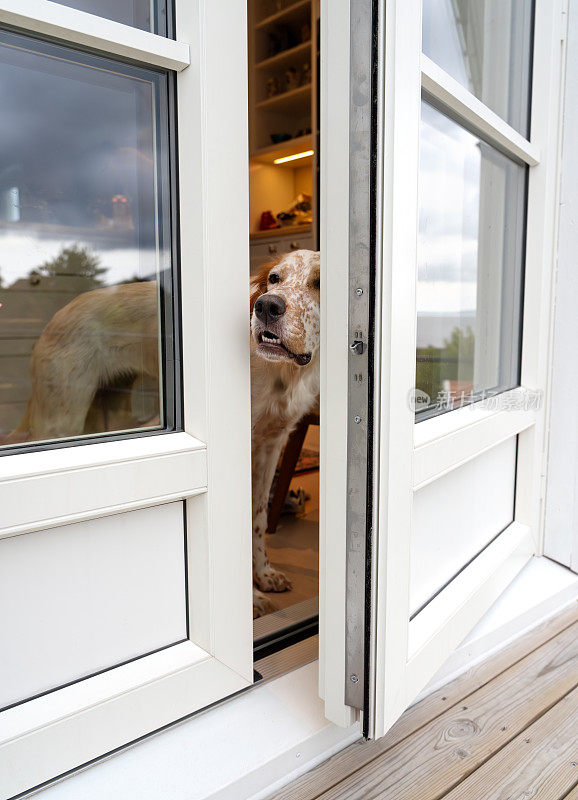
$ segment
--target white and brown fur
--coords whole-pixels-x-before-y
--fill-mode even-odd
[[[125,377],[134,379],[146,376],[158,381],[158,295],[156,282],[141,282],[98,289],[81,294],[57,312],[43,330],[33,350],[30,366],[32,389],[25,414],[18,426],[0,444],[13,444],[78,436],[87,432],[87,420],[97,391]],[[123,408],[116,407],[108,430],[118,430],[130,426],[130,410],[125,399]],[[160,423],[157,418],[149,421],[150,427]]]
[[[315,404],[319,389],[318,366],[319,329],[319,253],[302,250],[287,255],[262,270],[251,284],[252,472],[254,617],[274,610],[274,605],[261,591],[283,591],[290,588],[290,581],[270,564],[264,547],[269,493],[279,455],[288,436],[298,422]],[[95,395],[100,388],[126,376],[158,378],[158,331],[157,286],[154,281],[99,289],[82,294],[57,312],[41,334],[31,357],[32,392],[22,422],[1,444],[12,444],[76,436],[84,434]],[[257,317],[254,307],[258,298],[273,293],[283,298],[287,311],[273,324],[280,346],[264,345],[258,340],[265,327]],[[111,430],[125,427],[122,420],[130,416],[129,409],[119,409]],[[274,271],[280,278],[279,284],[271,284],[268,279]],[[152,426],[160,424],[157,418],[148,422]]]
[[[274,610],[274,606],[262,591],[283,591],[292,587],[287,577],[270,564],[265,547],[269,493],[282,447],[300,419],[315,406],[319,392],[319,292],[320,270],[319,253],[300,249],[264,267],[252,282],[251,311],[252,460],[253,542],[254,617]],[[256,300],[267,295],[282,297],[287,310],[272,324],[260,320],[255,311]],[[259,342],[261,334],[267,329],[278,336],[282,350]],[[271,283],[271,275],[277,280]]]

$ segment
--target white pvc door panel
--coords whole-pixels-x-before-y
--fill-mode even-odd
[[[410,571],[410,610],[413,614],[450,580],[505,527],[512,522],[514,510],[516,439],[513,437],[420,489],[414,495],[414,521],[411,540]]]
[[[187,638],[183,503],[169,504],[0,540],[0,639],[2,646],[0,665],[0,709]]]
[[[548,384],[548,335],[554,247],[558,145],[557,116],[561,80],[559,2],[506,0],[495,5],[472,2],[447,3],[447,20],[430,0],[326,1],[322,3],[321,133],[321,247],[327,279],[322,290],[322,403],[327,427],[321,441],[322,464],[320,590],[321,690],[329,719],[344,726],[353,722],[352,708],[361,710],[365,735],[375,739],[385,734],[533,554],[541,550],[545,432],[543,402]],[[368,492],[346,470],[361,456],[370,463]],[[437,340],[429,330],[418,340],[419,312],[440,329]],[[467,32],[452,54],[445,45],[458,28]],[[446,37],[433,48],[430,25]],[[373,292],[375,309],[366,313],[363,299]],[[363,205],[373,185],[376,198],[371,210]],[[488,14],[481,29],[475,22],[478,11]],[[366,352],[374,373],[357,359]],[[376,167],[363,184],[367,163]],[[457,70],[455,61],[468,61],[464,71]],[[500,14],[512,24],[500,27]],[[424,130],[424,119],[437,134]]]
[[[6,173],[10,210],[2,218],[3,258],[14,236],[31,258],[7,259],[22,272],[9,278],[15,293],[1,300],[7,346],[19,351],[24,330],[28,355],[36,337],[44,343],[34,350],[35,373],[21,357],[13,383],[18,395],[0,427],[0,800],[21,795],[253,684],[251,577],[250,358],[248,343],[247,0],[222,3],[158,2],[159,16],[166,10],[167,34],[155,33],[54,2],[0,0],[0,24],[20,31],[3,31],[0,82],[16,99],[4,115],[26,148],[9,147],[14,168]],[[236,207],[223,227],[222,203],[232,191]],[[213,314],[226,284],[229,298],[226,315]],[[19,418],[29,400],[30,413]]]

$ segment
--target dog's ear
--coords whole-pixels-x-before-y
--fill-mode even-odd
[[[259,297],[267,291],[268,281],[268,276],[272,268],[279,263],[280,259],[277,259],[264,264],[257,274],[252,277],[250,283],[250,313],[253,313],[254,304]]]

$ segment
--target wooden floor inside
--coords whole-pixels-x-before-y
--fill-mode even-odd
[[[296,475],[291,484],[292,489],[303,488],[309,497],[304,512],[298,515],[282,515],[276,533],[266,536],[266,546],[269,558],[275,567],[285,573],[292,582],[291,590],[281,593],[267,593],[277,608],[284,608],[319,595],[319,473]]]
[[[578,604],[562,612],[409,709],[382,740],[357,742],[274,795],[275,800],[475,800],[578,800]]]

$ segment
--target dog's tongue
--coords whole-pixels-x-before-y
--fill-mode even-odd
[[[310,353],[308,354],[295,354],[294,357],[295,362],[299,365],[306,365],[310,363],[311,359],[311,355]]]

